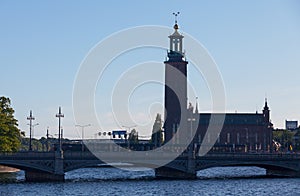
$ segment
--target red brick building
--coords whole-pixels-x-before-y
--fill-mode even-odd
[[[182,135],[177,135],[173,142],[179,144],[179,138],[188,142],[188,137],[193,139],[194,146],[202,146],[211,143],[207,148],[214,147],[210,150],[217,151],[239,151],[247,152],[251,151],[270,152],[272,144],[272,125],[270,122],[270,111],[266,100],[262,113],[228,113],[222,114],[200,113],[199,114],[197,106],[194,112],[193,106],[186,110],[187,98],[187,65],[188,65],[183,48],[183,38],[185,37],[178,32],[179,27],[175,19],[174,32],[169,36],[170,46],[167,60],[164,62],[165,66],[165,103],[164,142],[166,143],[172,139],[177,131],[178,128],[181,127],[188,132],[184,133],[180,132]],[[209,125],[211,125],[210,120],[215,116],[225,116],[224,124],[220,132],[214,129],[207,132]],[[195,137],[191,137],[194,129],[197,128]],[[223,124],[217,121],[215,123],[220,125]],[[188,119],[185,121],[181,122],[181,119]],[[191,130],[191,135],[189,134],[189,130]]]
[[[270,121],[270,112],[266,99],[265,105],[261,113],[236,113],[214,114],[215,116],[221,115],[225,115],[224,123],[220,133],[216,135],[217,134],[211,133],[207,133],[208,128],[212,114],[210,113],[198,113],[197,104],[195,112],[192,106],[188,109],[189,121],[187,125],[190,130],[191,127],[197,127],[197,131],[194,140],[195,146],[204,145],[211,142],[216,141],[211,151],[218,152],[272,152],[272,124]],[[193,121],[189,120],[193,118]],[[215,141],[208,141],[213,140]]]

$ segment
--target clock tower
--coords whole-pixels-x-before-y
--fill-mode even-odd
[[[185,56],[183,50],[183,38],[185,37],[178,32],[179,27],[176,19],[175,21],[174,30],[173,34],[169,35],[169,43],[170,41],[169,50],[167,55],[168,59],[164,62],[165,66],[165,104],[165,122],[164,126],[165,138],[165,143],[170,141],[179,128],[186,130],[187,110],[187,66],[188,62],[185,60]],[[174,138],[174,142],[179,140]]]

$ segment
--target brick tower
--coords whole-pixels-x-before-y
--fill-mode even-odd
[[[185,60],[183,50],[183,36],[178,32],[179,26],[178,28],[177,20],[175,20],[174,31],[169,37],[170,44],[168,54],[167,53],[168,58],[165,62],[165,104],[165,122],[164,126],[165,136],[165,143],[171,140],[173,136],[176,132],[179,127],[185,130],[186,126],[187,113],[186,109],[187,105],[187,66],[188,62]],[[182,122],[180,122],[182,118]]]

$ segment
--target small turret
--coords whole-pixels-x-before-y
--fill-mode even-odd
[[[174,31],[170,36],[168,36],[170,40],[170,45],[169,49],[170,51],[168,55],[169,58],[175,57],[180,58],[184,57],[183,50],[183,38],[185,37],[178,32],[179,27],[177,23],[177,17],[179,13],[178,11],[177,13],[173,13],[173,14],[175,17]]]
[[[270,112],[267,101],[267,98],[265,98],[265,105],[262,111],[263,113],[263,117],[264,115],[265,122],[269,124],[270,122]]]

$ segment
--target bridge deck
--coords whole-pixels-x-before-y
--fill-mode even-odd
[[[189,160],[188,155],[182,155],[173,160],[172,157],[176,155],[176,153],[168,152],[170,153],[163,152],[159,155],[153,156],[146,151],[137,156],[133,156],[129,153],[100,152],[102,156],[106,157],[106,160],[101,161],[96,156],[89,152],[64,152],[63,158],[59,164],[62,164],[62,171],[65,172],[84,167],[96,165],[103,163],[111,163],[115,162],[120,163],[128,163],[139,166],[154,168],[164,165],[169,168],[176,169],[183,171],[187,169],[188,161],[194,161],[195,164],[194,169],[195,171],[211,167],[226,166],[240,166],[244,165],[251,166],[259,166],[267,169],[292,170],[300,173],[300,154],[275,154],[267,153],[269,154],[251,153],[215,153],[207,154],[204,156],[197,156]],[[0,165],[4,165],[13,167],[27,171],[28,170],[38,171],[51,173],[55,173],[58,164],[56,152],[19,152],[17,153],[4,153],[0,154]]]

